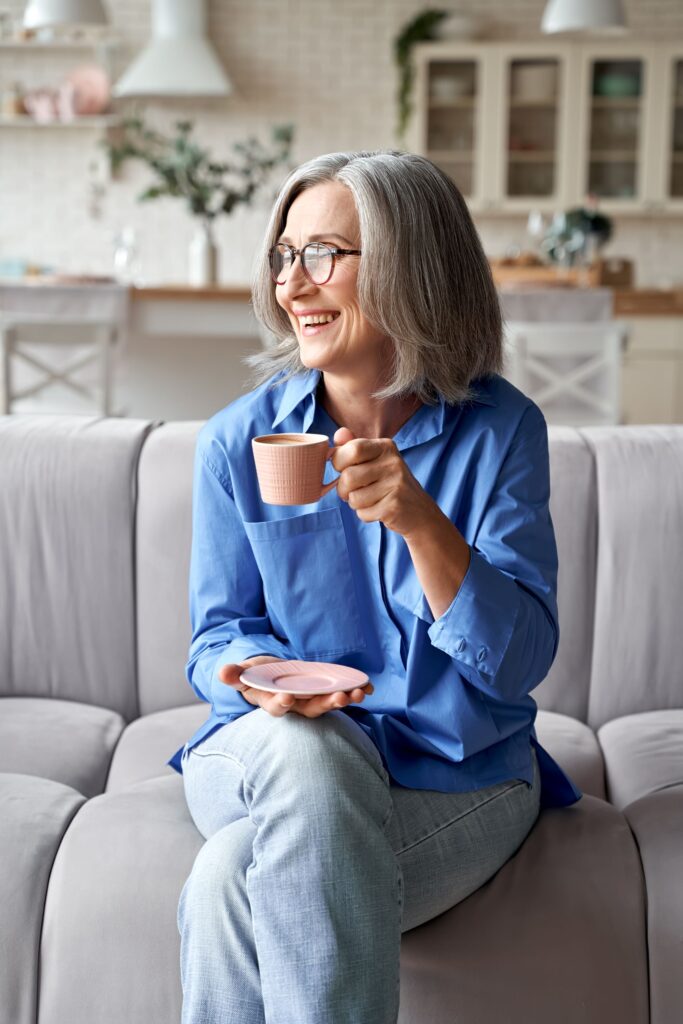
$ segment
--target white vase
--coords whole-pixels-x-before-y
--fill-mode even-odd
[[[189,256],[188,265],[190,285],[199,287],[216,285],[218,281],[218,249],[214,240],[212,227],[209,221],[202,221],[197,224],[196,229],[189,246]]]

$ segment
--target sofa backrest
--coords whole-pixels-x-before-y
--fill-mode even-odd
[[[191,497],[194,448],[202,422],[172,422],[156,428],[147,439],[140,457],[137,528],[137,616],[139,699],[142,714],[195,701],[195,697],[183,674],[191,636],[188,603],[188,582],[192,518]],[[586,720],[589,688],[595,572],[596,502],[593,454],[576,429],[553,427],[549,431],[552,486],[551,509],[556,532],[561,568],[558,582],[561,638],[559,651],[548,678],[532,693],[540,706]]]
[[[566,714],[585,722],[587,718],[590,686],[595,587],[597,531],[597,498],[593,453],[578,430],[570,427],[548,426],[551,482],[550,506],[558,552],[558,601],[560,636],[558,652],[548,675],[532,694],[540,708]]]
[[[595,623],[588,722],[594,729],[617,717],[651,710],[683,708],[683,425],[588,427],[581,431],[593,453],[596,468],[599,532],[596,586]]]
[[[134,535],[137,461],[152,423],[143,420],[57,415],[9,415],[0,417],[0,694],[7,696],[59,697],[115,709],[129,721],[138,714],[135,654]]]
[[[136,538],[138,671],[140,712],[144,714],[193,702],[197,700],[184,674],[191,637],[188,584],[191,546],[193,466],[196,438],[204,422],[184,421],[167,423],[152,431],[143,448],[140,461]]]

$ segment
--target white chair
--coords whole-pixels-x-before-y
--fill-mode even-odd
[[[576,426],[601,425],[615,425],[621,423],[621,361],[628,338],[627,327],[621,322],[610,320],[590,323],[556,322],[507,322],[505,330],[505,360],[504,375],[540,407],[548,423]]]
[[[58,385],[81,397],[75,412],[98,413],[103,416],[116,415],[112,410],[112,354],[119,336],[119,326],[111,320],[81,320],[62,318],[47,319],[29,315],[9,313],[0,317],[0,349],[2,353],[3,378],[0,393],[0,413],[12,413],[14,404]],[[27,366],[38,378],[29,384],[19,384],[20,373],[27,375]],[[38,411],[75,411],[63,405],[56,410],[47,401]],[[58,353],[63,357],[65,352],[69,358],[66,363],[55,358]],[[95,372],[86,373],[94,364]]]

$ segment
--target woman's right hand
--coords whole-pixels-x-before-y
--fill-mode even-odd
[[[238,664],[230,664],[222,666],[218,673],[219,680],[239,691],[250,704],[261,707],[274,717],[280,717],[291,711],[313,719],[329,711],[345,707],[350,703],[363,701],[365,695],[374,692],[374,685],[370,682],[349,692],[339,691],[328,694],[299,697],[286,693],[272,693],[250,687],[239,678],[243,671],[253,665],[263,664],[283,660],[272,656],[263,655],[250,658]]]

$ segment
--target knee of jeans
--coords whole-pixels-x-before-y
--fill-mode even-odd
[[[316,776],[322,780],[327,772],[338,778],[339,765],[356,766],[361,771],[369,766],[383,778],[386,774],[378,752],[360,727],[340,710],[333,710],[315,718],[308,718],[291,712],[279,718],[274,718],[267,740],[270,764],[277,760],[280,770],[297,772],[308,769],[314,771]]]

